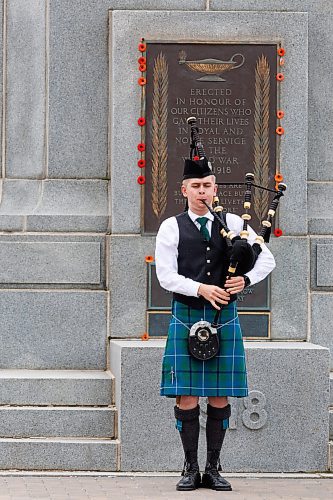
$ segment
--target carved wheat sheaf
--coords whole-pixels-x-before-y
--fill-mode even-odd
[[[162,52],[156,57],[154,62],[153,81],[152,118],[151,134],[152,142],[152,205],[153,211],[159,220],[167,208],[167,161],[168,157],[167,148],[167,122],[168,112],[167,108],[168,98],[168,66],[165,57]]]
[[[270,89],[270,67],[266,57],[263,55],[258,58],[255,73],[255,86],[254,109],[254,169],[255,183],[268,187],[269,175],[269,111]],[[268,192],[263,190],[255,189],[254,204],[254,210],[260,221],[263,220],[268,208]]]

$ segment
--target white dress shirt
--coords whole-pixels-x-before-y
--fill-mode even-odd
[[[179,227],[175,216],[171,217],[162,222],[157,234],[155,256],[157,277],[162,287],[169,291],[179,293],[184,295],[197,297],[199,288],[201,284],[178,273],[178,260]],[[246,273],[253,285],[261,281],[275,268],[275,260],[272,254],[265,244],[264,244],[253,269]],[[226,222],[228,227],[238,235],[243,228],[243,221],[237,214],[226,213]],[[209,211],[203,216],[208,218],[206,226],[211,236],[213,216]],[[199,216],[188,209],[188,215],[200,231],[200,225],[196,220]],[[248,242],[252,245],[257,235],[250,226],[248,226],[249,235]]]

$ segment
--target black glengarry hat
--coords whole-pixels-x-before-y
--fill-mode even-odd
[[[184,165],[183,180],[194,178],[203,178],[207,176],[213,175],[213,172],[210,167],[210,163],[208,162],[207,158],[201,158],[203,159],[195,160],[189,159],[185,159]]]

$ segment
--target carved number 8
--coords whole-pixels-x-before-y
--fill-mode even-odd
[[[247,428],[255,430],[260,428],[264,426],[267,420],[267,413],[264,408],[266,403],[266,397],[262,392],[258,391],[251,391],[248,397],[244,398],[243,401],[245,408],[242,414],[242,419],[243,423]]]

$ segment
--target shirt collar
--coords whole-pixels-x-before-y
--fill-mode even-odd
[[[188,214],[191,219],[193,222],[199,217],[206,217],[210,220],[213,221],[214,219],[214,217],[208,210],[206,214],[202,215],[198,215],[194,213],[194,212],[189,209],[188,210]]]

